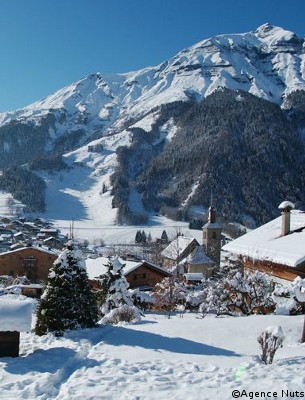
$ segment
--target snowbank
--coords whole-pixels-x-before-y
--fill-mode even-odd
[[[32,307],[31,303],[26,301],[10,300],[0,299],[0,331],[11,331],[26,332],[31,330],[32,316]]]

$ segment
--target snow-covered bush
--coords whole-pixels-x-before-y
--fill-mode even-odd
[[[140,317],[140,312],[138,308],[134,306],[134,301],[131,294],[128,289],[129,285],[124,275],[123,268],[124,266],[117,257],[113,258],[109,258],[109,261],[107,265],[108,269],[106,273],[101,280],[101,312],[103,317],[107,317],[112,310],[117,309],[124,305],[126,305],[137,310]]]
[[[12,276],[6,275],[0,275],[0,289],[4,288],[13,284],[14,278]]]
[[[13,284],[14,285],[29,285],[30,283],[29,279],[25,276],[18,276],[14,279]]]
[[[261,357],[262,361],[266,364],[272,364],[274,356],[279,347],[283,347],[282,346],[284,339],[284,335],[281,326],[270,326],[263,331],[258,337],[257,340],[260,345],[261,349]]]
[[[148,293],[144,291],[140,291],[137,287],[136,289],[129,289],[129,291],[133,300],[134,305],[140,309],[140,310],[145,311],[152,308],[154,303],[155,303],[155,299]]]
[[[294,315],[301,314],[305,312],[305,279],[298,277],[293,281],[283,286],[281,285],[277,285],[274,290],[272,295],[276,306],[275,310],[276,314],[283,315]]]
[[[106,324],[117,324],[121,322],[125,322],[129,323],[133,322],[137,322],[141,320],[141,316],[140,315],[139,310],[137,307],[128,305],[127,304],[123,304],[117,308],[112,309],[111,311],[102,318],[101,323]]]
[[[205,291],[204,293],[203,290],[192,290],[185,294],[185,308],[186,310],[195,311],[195,312],[199,311],[201,304],[205,301],[206,297]]]
[[[252,273],[243,271],[240,265],[235,265],[224,268],[216,279],[207,282],[203,290],[205,300],[200,308],[205,312],[212,311],[219,315],[223,314],[236,315],[265,314],[274,311],[274,303],[271,294],[270,285],[265,275],[257,271]]]
[[[91,292],[84,260],[81,252],[76,248],[72,242],[69,242],[66,249],[61,253],[50,270],[47,286],[45,291],[41,298],[37,314],[37,320],[35,328],[35,333],[40,336],[53,331],[57,336],[62,335],[64,331],[69,329],[86,328],[95,326],[98,318],[98,310],[95,295]]]

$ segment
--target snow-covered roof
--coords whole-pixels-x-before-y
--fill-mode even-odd
[[[220,225],[218,222],[208,222],[202,227],[205,228],[221,229],[222,229],[221,223]]]
[[[183,253],[192,242],[195,241],[198,243],[196,239],[184,236],[179,236],[171,242],[161,253],[162,257],[165,257],[170,259],[175,260],[183,254]]]
[[[57,253],[52,250],[48,250],[50,249],[45,247],[39,246],[40,247],[35,246],[32,246],[28,247],[24,247],[9,251],[1,253],[1,256],[13,253],[24,251],[26,249],[30,249],[39,251],[53,255],[57,255]]]
[[[204,279],[203,273],[186,273],[183,275],[187,281],[200,281]]]
[[[30,302],[23,301],[19,300],[14,300],[0,299],[0,331],[19,331],[17,332],[29,331],[31,330],[32,314],[32,306]]]
[[[107,265],[109,261],[110,260],[106,257],[99,257],[94,259],[88,258],[84,261],[86,261],[86,266],[87,272],[89,279],[93,279],[98,277],[106,273],[107,271]],[[123,270],[125,274],[129,272],[130,270],[139,265],[139,262],[126,261],[122,260],[119,259],[122,264],[124,264]]]
[[[290,233],[285,236],[281,236],[282,220],[281,216],[242,236],[224,245],[222,249],[229,252],[259,260],[264,260],[279,264],[286,265],[290,267],[296,267],[305,261],[305,212],[298,210],[292,210],[290,220]]]
[[[203,246],[197,246],[189,256],[188,256],[186,261],[190,264],[194,265],[195,264],[209,264],[213,265],[214,263],[206,254],[204,249]]]
[[[164,274],[165,275],[169,276],[171,275],[168,270],[167,270],[163,268],[158,265],[149,262],[142,260],[144,261],[142,261],[133,267],[128,270],[126,273],[124,268],[124,274],[126,275],[131,272],[137,269],[143,265],[144,264],[149,268],[156,270]]]

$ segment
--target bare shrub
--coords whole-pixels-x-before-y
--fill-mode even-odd
[[[262,361],[266,364],[272,364],[274,356],[279,347],[283,347],[282,346],[284,339],[284,335],[281,326],[270,326],[258,336],[257,340],[260,345],[262,351],[261,356]]]

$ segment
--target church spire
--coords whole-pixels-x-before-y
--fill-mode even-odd
[[[215,262],[216,266],[220,266],[221,242],[221,226],[216,220],[216,211],[213,205],[213,195],[211,192],[211,201],[210,206],[208,212],[208,221],[203,227],[203,245],[209,258]]]

